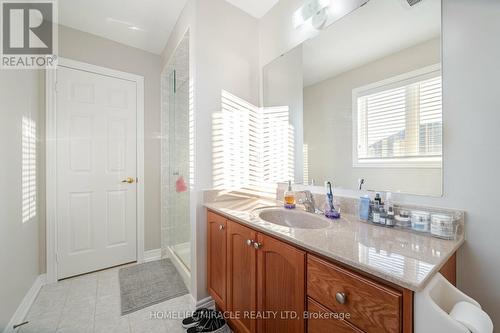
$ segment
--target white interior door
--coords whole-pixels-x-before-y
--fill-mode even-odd
[[[57,278],[61,279],[137,260],[137,189],[136,185],[137,159],[137,126],[137,86],[135,82],[76,69],[59,66],[57,70],[56,116],[57,192],[56,207],[57,225]],[[129,182],[122,182],[128,178]]]

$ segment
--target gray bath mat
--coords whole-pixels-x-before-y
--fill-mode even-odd
[[[121,299],[121,308],[122,316],[147,307],[189,293],[181,277],[170,260],[169,258],[160,260],[123,268],[119,270],[119,276]]]

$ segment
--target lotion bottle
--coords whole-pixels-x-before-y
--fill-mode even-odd
[[[295,194],[292,189],[291,181],[289,179],[288,183],[288,187],[287,191],[284,192],[284,207],[288,209],[294,209],[296,206],[296,199]]]

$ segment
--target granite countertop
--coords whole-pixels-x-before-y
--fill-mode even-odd
[[[258,210],[267,207],[283,206],[281,202],[269,199],[241,197],[204,202],[205,207],[230,219],[308,250],[365,272],[405,288],[415,291],[420,291],[458,249],[464,242],[463,234],[456,240],[444,240],[399,229],[382,227],[361,222],[354,216],[344,215],[338,220],[331,220],[323,218],[331,223],[329,227],[322,229],[303,229],[287,227],[267,222],[258,217]]]

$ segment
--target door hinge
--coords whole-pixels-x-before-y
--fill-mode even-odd
[[[60,254],[56,253],[55,254],[56,263],[59,263],[59,255]]]
[[[54,84],[54,90],[57,94],[58,90],[58,84],[57,80]]]

